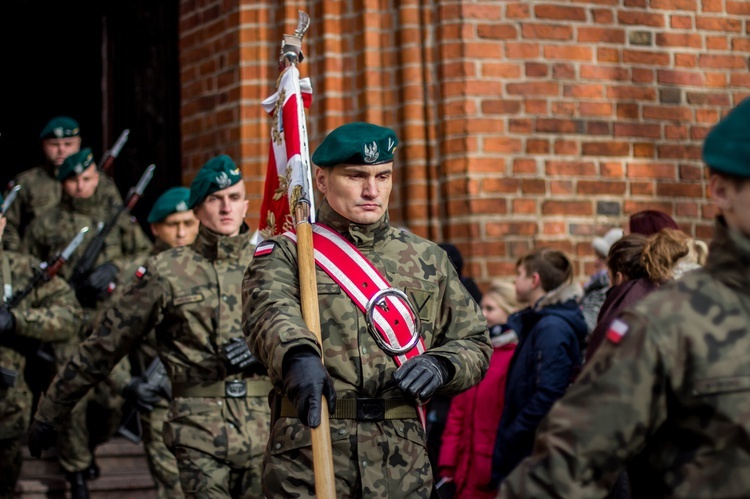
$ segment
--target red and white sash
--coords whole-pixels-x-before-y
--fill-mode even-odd
[[[367,314],[367,304],[377,292],[391,288],[389,283],[372,263],[352,244],[327,226],[317,223],[313,227],[313,235],[314,257],[316,264],[332,278],[352,300],[363,313]],[[386,295],[383,299],[387,306],[375,305],[372,314],[373,322],[378,333],[389,346],[398,349],[407,344],[413,336],[416,321],[409,306],[398,297],[393,295]],[[420,338],[416,345],[404,354],[393,357],[398,366],[402,365],[406,360],[425,352],[424,341]],[[287,231],[284,235],[296,242],[296,234]]]

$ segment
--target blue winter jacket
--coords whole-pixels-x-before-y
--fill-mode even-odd
[[[493,456],[492,485],[498,486],[516,465],[532,452],[536,428],[556,401],[563,395],[582,365],[581,347],[587,333],[587,326],[577,301],[581,287],[576,284],[559,288],[548,293],[533,307],[529,307],[510,316],[507,324],[518,333],[519,341],[510,364],[506,382],[505,405],[498,429]]]

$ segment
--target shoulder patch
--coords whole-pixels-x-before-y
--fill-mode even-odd
[[[147,272],[147,270],[145,266],[140,266],[137,270],[135,274],[135,277],[139,279],[141,279]]]
[[[275,241],[268,240],[260,242],[256,248],[254,253],[254,257],[266,256],[272,253],[276,245]]]
[[[608,340],[617,345],[627,333],[629,327],[626,323],[619,319],[612,320],[612,322],[607,331],[606,336]]]

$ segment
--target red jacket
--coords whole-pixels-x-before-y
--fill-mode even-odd
[[[493,352],[486,376],[479,384],[453,398],[442,438],[442,444],[438,464],[439,476],[444,477],[453,477],[456,487],[455,498],[495,498],[497,490],[485,488],[491,480],[492,457],[497,430],[503,410],[506,379],[509,364],[516,346],[516,335],[512,331],[493,338]]]

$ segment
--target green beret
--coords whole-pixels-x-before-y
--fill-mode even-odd
[[[148,216],[147,223],[157,223],[162,221],[174,213],[187,211],[190,194],[190,189],[186,187],[173,187],[164,192],[155,202]]]
[[[242,176],[240,171],[232,159],[226,155],[220,155],[211,159],[202,167],[193,180],[190,187],[190,195],[188,204],[188,208],[192,209],[202,202],[208,195],[236,184],[242,180]]]
[[[703,147],[703,161],[713,170],[741,177],[750,177],[750,97],[737,106],[711,130],[705,139]]]
[[[330,167],[341,164],[366,165],[392,162],[394,153],[398,144],[398,140],[395,134],[391,129],[372,124],[360,122],[356,122],[341,126],[333,130],[323,141],[313,154],[312,159],[313,163],[321,167]]]
[[[83,173],[86,169],[90,167],[94,161],[91,148],[85,148],[67,157],[59,168],[57,175],[57,180],[62,181],[73,176],[77,176]]]
[[[65,116],[58,116],[49,121],[40,134],[40,139],[56,138],[56,139],[79,136],[80,134],[80,128],[78,122],[72,118]]]

